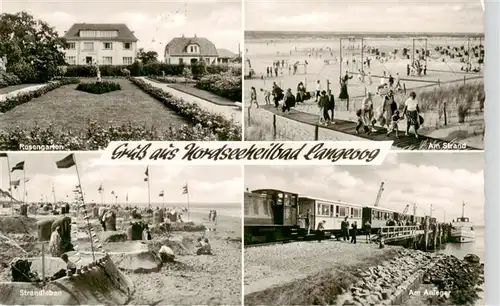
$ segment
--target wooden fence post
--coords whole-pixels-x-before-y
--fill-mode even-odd
[[[464,74],[464,85],[466,85],[466,76]]]
[[[276,140],[277,131],[276,120],[276,114],[273,114],[273,139]]]
[[[248,122],[248,126],[252,125],[251,124],[251,107],[249,107],[248,110],[247,118]]]
[[[346,110],[349,111],[349,96],[347,99]]]
[[[404,94],[406,95],[407,94],[406,83],[403,83]]]
[[[317,141],[319,137],[319,127],[316,123],[315,127],[314,136],[314,140]]]
[[[445,127],[447,124],[447,113],[446,106],[446,102],[444,102],[443,105],[444,123]]]

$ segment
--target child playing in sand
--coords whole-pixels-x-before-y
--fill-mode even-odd
[[[391,136],[389,135],[394,131],[395,131],[396,137],[399,138],[398,126],[398,122],[401,120],[400,115],[398,110],[395,110],[393,115],[391,119],[390,127],[388,131],[387,136]]]
[[[77,267],[76,267],[75,263],[71,262],[69,259],[67,254],[62,254],[61,259],[62,257],[63,261],[67,264],[67,270],[72,272],[73,274],[77,272],[76,271]]]

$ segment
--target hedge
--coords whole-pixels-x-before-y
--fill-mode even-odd
[[[161,63],[153,63],[144,65],[140,62],[136,62],[131,65],[100,65],[99,67],[102,77],[107,76],[127,76],[123,73],[123,69],[129,70],[131,76],[159,76],[163,75],[162,71],[169,76],[182,76],[185,67],[189,67],[191,70],[193,75],[201,77],[203,73],[202,65],[195,65],[189,66],[181,64],[178,65]],[[67,67],[66,77],[95,77],[96,75],[94,66],[88,65],[76,65]],[[233,67],[226,65],[209,65],[204,67],[204,73],[211,74],[218,74],[230,71],[234,71],[233,73],[237,75],[241,75],[242,67]]]
[[[173,110],[178,114],[190,120],[194,124],[201,124],[202,127],[210,129],[217,137],[221,141],[241,141],[242,133],[241,125],[238,123],[227,119],[223,116],[218,114],[214,114],[201,108],[196,104],[187,102],[180,98],[176,98],[171,94],[153,86],[140,79],[130,78],[131,81],[138,87],[151,96],[164,104],[164,105]]]

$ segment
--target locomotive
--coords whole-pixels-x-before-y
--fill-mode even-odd
[[[364,231],[363,223],[370,222],[371,226],[371,233],[376,233],[380,227],[386,226],[388,220],[394,220],[397,224],[410,225],[418,225],[423,224],[425,217],[399,212],[389,209],[376,206],[359,205],[338,200],[330,200],[300,195],[296,193],[274,189],[259,189],[244,193],[244,245],[269,242],[299,240],[311,235],[315,235],[315,230],[320,222],[324,222],[324,232],[326,237],[339,236],[341,231],[341,222],[347,217],[350,224],[356,222],[361,235]],[[430,218],[430,223],[436,223],[436,218]]]

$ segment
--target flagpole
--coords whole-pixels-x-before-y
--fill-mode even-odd
[[[148,188],[148,199],[149,209],[151,209],[150,190],[150,180],[149,165],[147,166],[147,170],[148,176],[147,174]]]
[[[187,181],[186,183],[187,191],[186,195],[187,193],[187,204],[188,208],[187,206],[188,210],[187,214],[188,218],[188,221],[190,221],[190,209],[189,205],[190,207],[189,192],[189,187]]]
[[[78,179],[79,187],[83,202],[83,206],[85,210],[85,199],[81,183],[80,178],[79,172],[77,164],[75,155],[73,155],[73,158],[77,175]],[[95,256],[94,252],[93,239],[91,231],[91,228],[88,216],[87,217],[86,219],[87,223],[87,229],[89,234],[90,242],[92,253],[93,260],[95,263]]]
[[[24,177],[23,190],[24,188],[23,193],[23,204],[27,203],[25,202],[26,192],[26,176],[25,165],[23,165],[23,173]]]
[[[6,155],[8,167],[9,183],[9,190],[11,198],[10,200],[11,204],[11,211],[12,215],[14,215],[14,211],[13,204],[14,206],[13,199],[13,191],[11,183],[12,183],[11,178],[11,171],[9,158],[7,153]]]
[[[165,204],[163,203],[165,203],[164,198],[164,190],[162,190],[162,208],[165,208]]]

